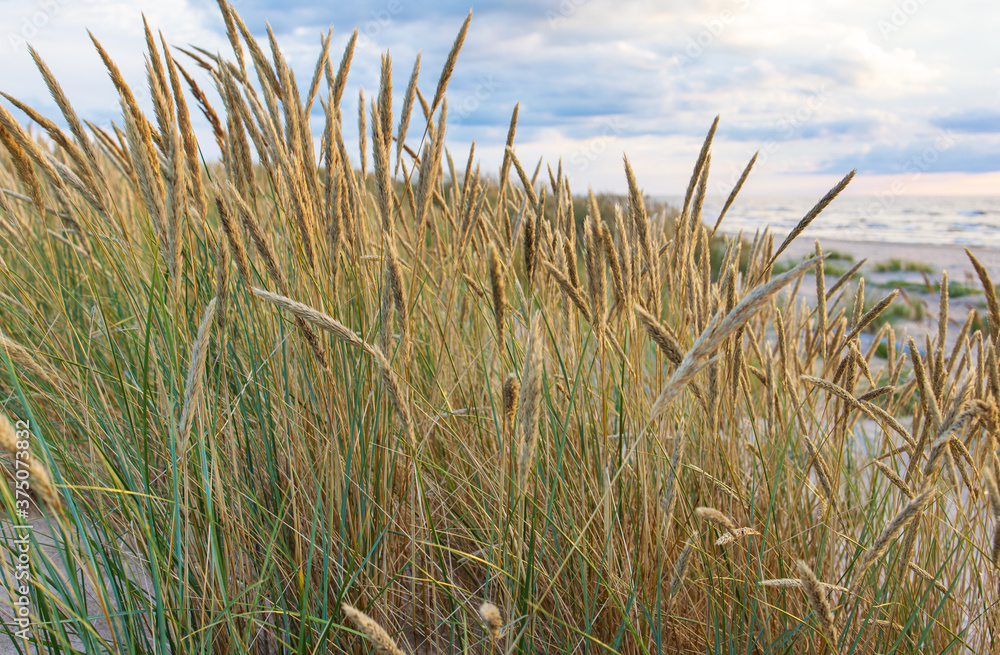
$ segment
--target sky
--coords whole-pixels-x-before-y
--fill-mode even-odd
[[[391,52],[397,111],[417,52],[422,54],[420,89],[430,97],[452,43],[470,7],[473,19],[448,92],[449,114],[447,144],[457,164],[465,161],[472,141],[483,170],[498,171],[512,109],[520,103],[515,149],[527,168],[542,158],[555,169],[560,159],[575,191],[622,192],[626,187],[621,157],[626,153],[645,192],[666,197],[683,194],[702,140],[716,115],[722,117],[713,147],[710,193],[726,194],[753,153],[761,153],[743,193],[765,195],[821,195],[849,170],[859,169],[849,193],[886,195],[1000,194],[1000,52],[995,39],[1000,30],[1000,10],[992,0],[698,0],[667,2],[620,0],[421,0],[373,0],[369,2],[240,0],[232,3],[252,31],[266,43],[266,24],[270,24],[302,87],[307,88],[325,30],[333,28],[331,55],[337,62],[354,27],[361,32],[345,96],[349,116],[355,114],[359,89],[377,93],[381,52]],[[26,50],[29,42],[51,68],[80,115],[100,125],[122,122],[116,93],[87,35],[88,29],[102,42],[134,89],[146,91],[142,14],[174,47],[198,46],[234,59],[214,0],[0,0],[0,88],[54,118],[60,116]],[[207,153],[213,139],[203,120],[196,126]],[[357,146],[357,126],[346,127],[345,140]],[[207,74],[197,73],[202,88],[213,87]],[[312,116],[314,130],[323,126],[319,114]]]

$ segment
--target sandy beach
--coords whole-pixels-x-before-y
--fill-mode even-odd
[[[824,252],[852,257],[854,261],[830,260],[827,268],[829,285],[845,270],[862,260],[866,260],[859,271],[866,281],[866,302],[873,302],[898,288],[900,294],[893,303],[909,309],[892,319],[898,342],[905,334],[914,337],[920,345],[925,335],[937,333],[939,301],[937,293],[942,271],[946,271],[952,291],[949,298],[949,330],[947,344],[952,346],[971,309],[975,311],[984,323],[988,312],[982,285],[964,247],[953,245],[910,244],[849,240],[819,239]],[[996,285],[1000,281],[1000,249],[969,247],[970,251],[985,268]],[[779,263],[797,261],[814,252],[814,239],[801,237],[790,245],[778,259]],[[803,283],[799,293],[813,303],[815,298],[815,286]],[[870,343],[871,334],[862,335],[862,343]],[[920,267],[911,264],[926,264],[926,270],[906,270]],[[899,260],[900,267],[886,266],[892,260]],[[887,268],[895,270],[877,270]]]
[[[950,280],[970,283],[976,280],[974,269],[963,247],[951,245],[912,244],[849,240],[820,239],[821,246],[825,252],[835,251],[852,255],[856,261],[868,259],[862,270],[867,278],[885,276],[885,273],[874,273],[874,265],[894,259],[929,264],[935,271],[935,279],[940,275],[941,270],[947,270]],[[986,248],[971,246],[969,250],[987,270],[995,283],[1000,282],[1000,249]],[[798,258],[813,252],[814,240],[801,235],[785,251],[788,258]],[[780,241],[780,235],[776,235],[776,246]],[[897,278],[901,275],[897,272],[891,275]],[[786,258],[784,253],[780,259]]]

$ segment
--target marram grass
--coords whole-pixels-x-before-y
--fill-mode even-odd
[[[78,117],[40,53],[32,53],[69,130],[9,97],[24,121],[0,109],[0,319],[3,467],[14,477],[21,440],[29,443],[31,493],[60,548],[32,539],[29,643],[5,630],[24,652],[221,653],[424,652],[459,653],[856,653],[997,652],[1000,626],[998,465],[1000,308],[986,269],[972,259],[987,294],[988,334],[972,315],[950,341],[944,292],[938,331],[919,344],[876,320],[895,297],[872,304],[850,275],[827,285],[822,252],[780,275],[772,275],[777,257],[851,179],[848,174],[786,237],[761,231],[750,240],[713,237],[721,219],[703,213],[716,123],[703,144],[680,212],[664,212],[642,196],[640,172],[623,162],[629,194],[618,201],[573,189],[559,162],[536,166],[517,157],[515,107],[498,179],[445,149],[447,86],[469,28],[466,20],[432,94],[413,64],[398,113],[393,112],[392,59],[384,56],[380,77],[356,111],[367,133],[360,154],[344,145],[356,114],[343,101],[356,35],[338,62],[325,34],[311,81],[297,79],[274,40],[258,44],[231,6],[220,2],[232,53],[170,49],[146,27],[150,115],[94,37],[121,101],[122,117],[105,130]],[[222,161],[203,162],[189,112],[207,116]],[[5,522],[4,582],[14,579],[12,527]],[[204,68],[215,89],[202,89],[186,69]],[[6,513],[16,513],[15,486],[2,486]],[[9,428],[28,421],[30,439]]]

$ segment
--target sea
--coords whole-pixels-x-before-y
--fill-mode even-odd
[[[803,238],[815,238],[897,243],[991,247],[1000,249],[1000,196],[862,196],[849,195],[836,198],[812,223],[803,234]],[[795,196],[747,196],[738,199],[728,211],[720,227],[721,232],[731,235],[743,231],[745,236],[752,236],[755,231],[770,226],[777,238],[787,234],[816,203],[817,197]],[[708,197],[705,202],[702,221],[713,226],[726,197]],[[665,197],[666,202],[679,208],[684,200],[679,197]]]

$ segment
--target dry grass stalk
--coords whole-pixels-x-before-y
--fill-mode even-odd
[[[215,278],[216,284],[216,327],[220,334],[224,333],[226,326],[228,307],[229,265],[229,252],[225,240],[220,233],[217,243],[215,268],[216,272]]]
[[[503,201],[508,184],[509,171],[512,159],[513,151],[513,145],[516,129],[519,107],[518,102],[513,109],[506,140],[499,181],[500,189],[499,188],[500,199],[497,206],[504,210]]]
[[[137,137],[137,144],[131,148],[133,159],[145,156],[144,167],[152,171],[159,172],[159,160],[154,143],[152,128],[149,122],[141,112],[131,90],[125,82],[118,68],[97,39],[88,32],[101,58],[109,72],[111,78],[122,99],[125,120],[127,126],[130,120],[134,123],[134,127]],[[152,182],[157,188],[158,194],[161,198],[164,192],[160,176],[157,174]]]
[[[846,345],[850,343],[895,300],[899,293],[899,289],[894,289],[892,292],[881,300],[867,312],[859,316],[854,322],[854,326],[851,331],[843,340],[835,354],[839,354],[840,350]],[[861,303],[859,306],[856,302],[856,310],[863,309],[863,277],[859,282],[859,288]]]
[[[816,287],[817,299],[816,303],[817,325],[814,338],[819,343],[821,356],[825,361],[827,357],[827,311],[826,300],[824,263],[822,259],[822,249],[818,239],[814,242],[815,248],[815,256],[820,259],[815,269],[816,279]]]
[[[264,262],[265,267],[270,277],[284,294],[288,294],[288,285],[286,276],[278,264],[278,257],[268,236],[263,229],[254,212],[242,199],[230,183],[226,189],[228,197],[241,217],[244,227],[249,234],[259,255]]]
[[[923,510],[917,512],[915,517],[906,528],[903,538],[898,561],[898,568],[901,576],[905,574],[915,555],[917,537],[920,531],[923,514]]]
[[[719,123],[720,117],[716,115],[704,141],[693,169],[685,195],[681,213],[682,220],[689,216],[689,209],[696,187],[702,178],[705,177],[704,173],[708,159],[712,142]]]
[[[636,304],[633,309],[640,322],[650,337],[671,363],[677,366],[684,360],[684,352],[679,342],[669,329],[660,323],[640,306]]]
[[[737,527],[732,519],[722,512],[714,508],[708,507],[698,507],[694,510],[697,517],[702,520],[714,523],[731,533],[735,533]]]
[[[227,202],[220,188],[215,187],[215,200],[221,222],[221,226],[236,264],[244,285],[251,285],[252,281],[249,257],[241,234]]]
[[[299,319],[329,332],[341,341],[370,355],[378,367],[391,401],[398,415],[405,435],[410,445],[416,447],[416,439],[413,422],[408,400],[398,377],[381,349],[364,341],[342,323],[322,312],[290,298],[255,287],[252,290],[255,295],[290,312]]]
[[[588,322],[591,319],[589,307],[578,286],[574,285],[571,280],[556,267],[547,261],[542,261],[543,264],[552,278],[554,278],[562,290],[573,303]]]
[[[515,374],[513,373],[508,375],[503,384],[502,390],[503,408],[503,424],[504,434],[511,435],[514,425],[514,421],[518,405],[520,382]]]
[[[412,344],[412,340],[407,299],[404,287],[402,265],[392,237],[385,237],[385,261],[388,282],[401,339],[401,353],[403,362],[408,362]],[[389,321],[388,316],[384,320]]]
[[[930,583],[941,593],[947,595],[949,594],[948,586],[924,569],[911,562],[909,565],[909,570],[913,571],[917,576]]]
[[[569,237],[561,238],[560,241],[565,262],[565,271],[567,278],[574,289],[580,292],[581,286],[578,274],[578,269],[576,255],[576,245],[574,236],[570,235]]]
[[[231,11],[231,15],[243,38],[246,43],[252,59],[265,96],[274,95],[279,99],[283,98],[282,90],[276,75],[259,44],[252,35],[239,15],[235,11]]]
[[[911,522],[916,518],[918,513],[922,511],[925,505],[932,499],[934,491],[933,487],[928,486],[909,501],[907,505],[896,514],[894,518],[890,521],[861,558],[858,567],[859,573],[864,571],[887,552],[891,541]]]
[[[543,348],[540,315],[537,311],[532,317],[525,352],[520,385],[521,392],[518,408],[520,433],[519,437],[518,468],[518,485],[525,490],[529,473],[534,463],[539,433],[539,423],[541,399],[542,369],[542,352]]]
[[[495,244],[491,242],[489,246],[489,274],[492,292],[495,325],[498,344],[502,347],[504,340],[504,334],[507,306],[504,275],[499,254]]]
[[[662,522],[665,527],[668,535],[672,526],[673,516],[677,498],[678,482],[684,443],[687,440],[679,434],[674,436],[674,442],[671,457],[669,464],[670,469],[667,476],[662,503],[663,515]]]
[[[178,429],[178,453],[183,454],[186,450],[194,420],[194,416],[199,404],[204,384],[204,372],[212,321],[215,317],[215,310],[217,299],[213,298],[208,304],[204,312],[202,320],[191,348],[181,416]]]
[[[874,381],[867,360],[860,350],[856,341],[852,340],[849,344],[850,355],[852,356],[855,368],[861,372],[870,385],[874,385]]]
[[[610,229],[607,224],[602,222],[600,230],[600,235],[605,255],[607,259],[611,274],[615,300],[612,311],[612,317],[622,310],[627,306],[628,300],[621,264]]]
[[[47,131],[52,138],[72,160],[76,172],[86,190],[85,196],[98,211],[106,215],[107,209],[102,189],[107,187],[97,163],[97,157],[92,144],[87,138],[82,125],[55,78],[33,48],[29,45],[29,51],[41,73],[53,97],[63,114],[79,146],[68,139],[55,123],[43,117],[29,107],[4,93],[5,97]]]
[[[843,178],[810,210],[790,232],[785,239],[773,253],[770,258],[769,268],[792,242],[839,194],[850,182],[856,173],[856,169],[850,172]]]
[[[837,503],[837,492],[830,471],[828,464],[816,445],[808,435],[803,434],[802,438],[806,446],[815,471],[827,501],[831,506],[836,507]]]
[[[996,291],[989,274],[985,268],[973,254],[965,247],[965,252],[973,265],[984,289],[989,315],[989,323],[990,333],[993,337],[994,343],[997,343],[1000,338],[1000,304],[997,299]]]
[[[364,92],[363,88],[359,88],[358,109],[358,118],[360,170],[363,180],[367,175],[367,136]]]
[[[825,298],[828,301],[842,288],[867,261],[867,257],[859,261],[850,269],[846,272],[827,290]]]
[[[134,116],[129,113],[123,103],[125,133],[128,140],[132,166],[137,178],[141,195],[158,235],[165,258],[169,263],[170,259],[167,249],[169,241],[163,183],[159,171],[159,162],[157,158],[155,169],[151,164],[143,143],[144,138],[139,128],[142,121],[137,122]],[[153,157],[157,157],[154,151]]]
[[[408,129],[412,112],[413,104],[416,93],[416,85],[419,74],[421,59],[421,53],[418,52],[416,57],[411,75],[404,94],[404,98],[396,140],[396,161],[395,170],[398,171],[400,165],[403,146]]]
[[[443,67],[429,112],[432,114],[443,100],[446,88],[454,69],[457,59],[458,54],[462,47],[472,18],[472,12],[471,8],[455,40]]]
[[[629,192],[629,204],[633,227],[637,238],[638,246],[641,250],[650,282],[649,289],[658,291],[651,294],[652,305],[648,307],[649,311],[655,315],[659,313],[659,285],[658,262],[654,255],[649,230],[649,223],[643,198],[628,158],[624,156],[624,163]],[[636,284],[633,292],[638,294],[638,285],[641,278],[641,266],[637,260],[633,264],[633,274]]]
[[[606,319],[606,275],[599,218],[588,217],[585,221],[585,235],[586,263],[592,322],[598,343],[603,343]]]
[[[229,41],[238,61],[240,71],[245,79],[246,77],[246,70],[244,53],[236,29],[235,23],[232,15],[234,11],[230,5],[226,0],[217,0],[219,6],[222,13]]]
[[[651,411],[651,418],[659,417],[668,407],[671,401],[694,377],[703,368],[707,365],[718,349],[739,327],[745,324],[765,306],[775,294],[815,264],[816,259],[808,259],[784,274],[775,277],[765,284],[758,287],[748,294],[724,318],[720,314],[716,314],[688,352],[655,402]]]
[[[225,134],[221,123],[217,114],[208,101],[207,97],[204,92],[197,84],[193,77],[180,65],[175,63],[179,71],[184,78],[189,87],[193,96],[198,102],[203,114],[209,122],[212,128],[215,139],[221,151],[225,152]]]
[[[993,473],[989,467],[983,467],[982,478],[983,484],[987,492],[989,503],[995,524],[992,538],[991,549],[991,560],[995,567],[1000,565],[1000,491]]]
[[[58,492],[55,487],[48,469],[33,455],[29,455],[27,462],[27,467],[31,489],[44,504],[53,512],[61,512],[62,504]],[[19,455],[22,451],[18,448],[19,442],[24,440],[18,437],[16,428],[4,413],[0,411],[0,450],[6,451],[11,458],[21,462]]]
[[[691,557],[694,551],[693,544],[688,541],[679,556],[674,569],[669,588],[669,596],[672,597],[676,595],[685,581],[690,562]]]
[[[503,623],[501,614],[499,608],[495,605],[487,601],[482,604],[479,609],[479,613],[490,632],[491,637],[494,642],[499,640]]]
[[[761,533],[755,529],[750,527],[740,527],[723,535],[718,538],[715,543],[716,546],[722,546],[737,541],[739,538],[747,536],[755,535],[759,536]]]
[[[11,363],[23,369],[40,380],[46,383],[54,390],[58,388],[57,382],[53,375],[39,364],[27,349],[11,339],[0,333],[0,346],[5,352]]]
[[[894,471],[890,467],[878,460],[873,460],[873,465],[881,471],[893,485],[897,487],[907,498],[912,499],[913,495],[912,491],[907,483]]]
[[[391,288],[392,284],[390,279],[391,275],[387,267],[383,275],[383,289],[381,294],[380,313],[380,347],[385,352],[391,352],[393,298]]]
[[[738,195],[750,173],[754,165],[759,154],[758,150],[750,160],[741,175],[736,184],[731,191],[709,235],[710,237],[714,237],[726,214]]]
[[[760,580],[758,584],[762,586],[783,589],[804,589],[804,584],[802,579],[796,578],[781,578],[775,579]],[[828,591],[836,591],[842,593],[850,593],[849,589],[845,587],[829,583],[819,582],[822,587]]]
[[[937,377],[942,379],[944,356],[944,350],[947,339],[947,330],[949,310],[949,292],[947,271],[942,271],[939,289],[939,301],[938,324],[937,342],[935,352],[935,368],[937,373]]]
[[[940,428],[942,421],[942,415],[921,356],[912,337],[908,337],[908,346],[914,374],[919,386],[921,406],[925,415],[929,415],[932,419],[932,427],[935,431]]]
[[[333,93],[333,107],[339,111],[343,94],[346,87],[346,79],[350,69],[354,51],[359,35],[358,29],[355,29],[346,46],[339,65],[336,75],[332,74],[332,62],[328,61],[326,71],[328,84],[332,87]]]
[[[896,389],[896,387],[892,385],[886,385],[871,389],[863,394],[857,396],[857,400],[862,403],[871,401],[884,395],[893,393]]]
[[[418,445],[408,396],[398,376],[383,352],[376,346],[366,345],[365,351],[370,354],[378,367],[384,384],[395,412],[399,418],[403,433],[412,450],[415,451]]]
[[[541,236],[536,234],[536,221],[531,220],[527,220],[524,226],[523,235],[523,246],[522,251],[526,281],[529,289],[533,288],[534,282],[534,274],[537,263],[538,252],[537,248],[539,236]],[[540,206],[540,210],[538,215],[540,221],[541,212],[544,207],[544,201]]]
[[[14,119],[4,106],[0,106],[0,125],[3,129],[0,134],[6,133],[5,142],[12,141],[20,148],[10,152],[15,158],[15,170],[21,179],[26,175],[35,175],[29,163],[27,170],[21,168],[28,160],[20,159],[21,152],[42,170],[52,186],[54,192],[65,190],[64,178],[69,177],[70,171],[56,159],[44,151],[37,140],[31,137]],[[42,216],[47,208],[43,206],[40,212]],[[78,190],[83,191],[82,184],[78,184]],[[30,188],[30,179],[26,183]]]
[[[161,41],[171,83],[171,87],[176,107],[177,125],[183,145],[184,153],[184,160],[187,167],[187,174],[186,178],[192,185],[193,196],[201,219],[206,220],[208,208],[200,167],[200,155],[197,140],[191,123],[189,110],[182,91],[176,65],[161,34]]]
[[[365,613],[346,603],[342,603],[341,608],[344,613],[366,637],[370,641],[377,652],[386,655],[404,655],[404,651],[399,648],[396,643],[385,629]]]
[[[42,193],[42,189],[27,153],[14,138],[5,125],[0,121],[0,139],[4,144],[10,155],[19,179],[27,189],[36,210],[41,217],[45,215],[45,205]],[[6,110],[0,107],[0,120]]]
[[[788,341],[785,326],[785,320],[780,310],[776,310],[774,317],[774,325],[776,333],[778,349],[778,353],[781,360],[780,369],[781,378],[786,384],[791,380],[790,375]]]
[[[537,210],[538,204],[538,198],[536,194],[531,181],[516,155],[512,147],[508,146],[506,150],[505,161],[509,160],[513,164],[520,179],[527,198],[533,211]],[[560,201],[557,196],[557,203]]]
[[[321,35],[321,51],[316,64],[304,108],[301,116],[307,120],[319,90],[320,80],[324,73],[329,61],[329,49],[332,37],[332,28],[330,28],[325,35]],[[303,139],[303,143],[308,143],[308,139]],[[304,125],[304,122],[299,124]]]
[[[333,334],[338,339],[359,350],[366,351],[368,347],[355,333],[338,321],[327,315],[303,304],[281,295],[275,294],[255,286],[252,290],[254,294],[302,318],[312,324]]]
[[[441,165],[441,158],[444,148],[444,131],[447,113],[447,101],[443,100],[437,128],[434,132],[433,142],[424,152],[419,171],[420,176],[416,198],[417,211],[414,219],[418,230],[417,249],[421,247],[422,242],[421,238],[427,228],[426,219],[440,171]]]
[[[811,568],[802,560],[797,560],[796,565],[799,572],[803,590],[811,607],[817,616],[818,622],[824,634],[834,648],[839,639],[839,633],[836,627],[832,608],[827,597],[827,587],[820,582]]]

